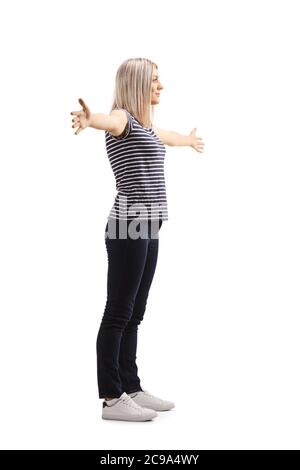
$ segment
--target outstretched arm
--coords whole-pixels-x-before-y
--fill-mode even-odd
[[[106,130],[114,135],[119,135],[124,129],[127,122],[127,117],[124,111],[118,110],[113,110],[109,115],[102,113],[91,113],[90,109],[83,100],[79,97],[79,102],[83,109],[79,111],[73,111],[69,114],[75,116],[72,120],[73,123],[72,128],[77,128],[74,135],[77,135],[85,128],[89,127],[100,130]]]
[[[203,152],[204,144],[201,138],[196,135],[196,128],[193,129],[189,135],[182,135],[175,131],[166,131],[155,126],[152,127],[154,131],[161,142],[169,146],[189,146],[193,148],[199,152]]]

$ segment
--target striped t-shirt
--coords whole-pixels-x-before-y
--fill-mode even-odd
[[[107,153],[116,181],[117,194],[109,214],[108,219],[131,220],[137,218],[141,220],[168,220],[168,212],[165,181],[164,170],[164,165],[166,150],[164,145],[159,139],[152,128],[144,128],[128,111],[124,109],[128,118],[127,124],[123,132],[120,136],[114,136],[105,130],[105,141]]]

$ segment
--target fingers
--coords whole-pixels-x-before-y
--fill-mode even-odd
[[[88,117],[90,113],[90,111],[88,107],[85,103],[80,97],[79,99],[79,103],[80,103],[82,107],[84,112],[85,112]]]
[[[72,119],[72,123],[73,121],[74,123],[72,126],[72,128],[77,128],[75,134],[76,136],[82,129],[80,124],[80,120],[79,117],[76,117]]]
[[[79,100],[78,100],[80,104],[83,108],[85,111],[87,108],[87,106],[83,100],[84,99],[79,98]]]
[[[79,117],[76,117],[72,119],[72,123],[73,121],[74,123],[72,126],[72,128],[76,128],[76,127],[80,128],[80,122]],[[76,134],[78,130],[78,128],[75,133]]]
[[[85,112],[87,119],[91,118],[90,117],[90,110],[83,100],[84,99],[79,98],[79,102],[83,108],[84,113]]]
[[[77,111],[73,111],[69,114],[73,115],[77,115],[78,116],[83,114],[83,112],[84,111],[85,112],[89,112],[89,109],[85,103],[80,97],[79,100],[78,100],[83,109],[84,110]]]
[[[77,135],[82,131],[82,128],[79,126],[77,130],[76,130],[74,134]]]
[[[194,145],[194,149],[200,153],[203,153],[204,145],[204,143],[202,142],[198,142]]]

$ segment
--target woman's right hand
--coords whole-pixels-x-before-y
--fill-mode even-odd
[[[72,128],[78,127],[79,128],[75,131],[75,135],[79,134],[79,132],[89,126],[91,121],[91,113],[88,107],[81,98],[79,98],[79,102],[83,109],[80,111],[75,111],[71,112],[71,115],[75,115],[75,117],[71,121],[75,123],[72,126]]]

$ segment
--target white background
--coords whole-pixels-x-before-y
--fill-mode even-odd
[[[1,448],[12,449],[299,449],[300,390],[299,373],[299,254],[300,225],[299,220],[299,104],[299,20],[296,1],[194,1],[174,2],[119,1],[109,2],[72,0],[59,2],[11,1],[1,6],[1,157],[0,180],[1,202],[1,323],[0,327],[1,387]],[[159,127],[188,135],[195,126],[206,147],[203,155],[188,147],[167,147],[165,171],[170,218],[161,227],[159,257],[145,316],[139,330],[138,363],[142,385],[156,395],[174,401],[177,407],[150,422],[134,423],[101,420],[102,402],[98,397],[96,370],[96,339],[106,299],[107,256],[104,241],[105,224],[117,190],[105,150],[103,130],[87,129],[75,137],[70,112],[81,109],[77,98],[82,97],[93,112],[110,113],[116,69],[126,58],[147,57],[157,63],[164,88],[153,122]]]

